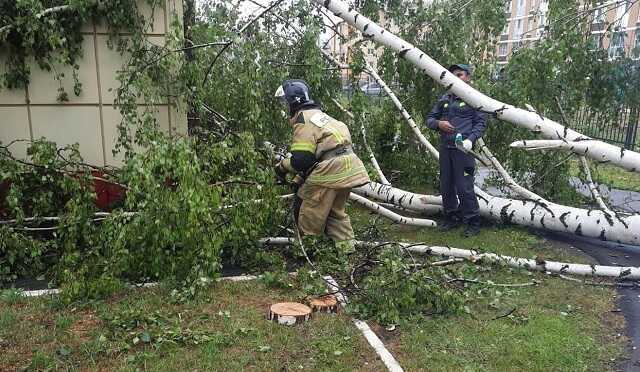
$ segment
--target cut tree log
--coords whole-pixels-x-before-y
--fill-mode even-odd
[[[599,210],[590,210],[572,207],[551,203],[543,203],[534,201],[510,199],[492,196],[485,193],[478,195],[481,216],[506,224],[514,224],[573,234],[633,245],[640,245],[640,214],[630,215]],[[386,203],[390,203],[412,210],[431,209],[433,205],[441,205],[441,198],[436,196],[424,195],[414,193],[372,182],[370,184],[351,190],[357,194]]]
[[[312,311],[308,306],[300,303],[286,302],[282,303],[278,303],[271,305],[268,315],[268,319],[283,325],[293,325],[302,323],[310,320]]]
[[[326,295],[321,297],[313,298],[308,302],[313,312],[332,313],[338,313],[338,303],[337,298],[333,295]]]
[[[594,140],[545,117],[535,110],[525,110],[496,100],[483,94],[459,79],[421,50],[384,29],[358,12],[352,7],[342,0],[313,0],[318,4],[325,7],[363,33],[364,38],[380,43],[398,52],[399,57],[405,59],[419,68],[421,72],[429,76],[435,81],[476,109],[492,114],[499,118],[531,131],[549,139],[556,139],[564,141],[582,141],[587,150],[581,153],[598,161],[611,163],[631,171],[640,172],[640,153],[622,149],[616,146],[600,141]],[[573,149],[572,151],[578,152],[581,150]]]

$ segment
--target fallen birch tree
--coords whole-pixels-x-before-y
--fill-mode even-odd
[[[580,264],[522,258],[500,255],[492,253],[484,253],[476,251],[457,248],[406,243],[394,243],[411,252],[424,254],[463,258],[475,263],[487,263],[487,262],[504,264],[511,267],[534,271],[548,272],[560,274],[567,274],[585,276],[605,277],[621,279],[634,280],[640,279],[640,267],[629,267],[609,266]],[[358,243],[368,246],[374,245],[379,243]]]
[[[511,267],[534,271],[546,272],[564,275],[572,275],[602,277],[630,280],[640,280],[640,267],[610,266],[551,261],[542,259],[531,259],[502,255],[452,247],[434,246],[418,243],[396,242],[379,242],[355,241],[356,246],[363,248],[382,247],[389,247],[396,246],[413,253],[442,256],[452,258],[460,258],[476,264],[493,263],[504,264]],[[279,237],[261,238],[260,243],[266,245],[296,245],[295,239]]]
[[[350,193],[349,199],[382,216],[391,220],[396,223],[412,226],[431,227],[437,226],[436,225],[435,221],[426,219],[415,218],[402,216],[376,203],[371,201],[366,198],[354,193]]]
[[[572,151],[579,153],[601,162],[608,162],[634,172],[640,172],[640,153],[622,149],[616,146],[600,141],[592,139],[545,117],[537,111],[518,108],[499,101],[485,95],[462,81],[418,48],[406,42],[378,25],[355,10],[342,0],[314,0],[314,2],[325,7],[352,26],[361,31],[365,39],[369,39],[382,44],[398,52],[399,57],[403,58],[416,66],[423,72],[451,92],[463,99],[466,103],[481,111],[493,114],[498,118],[507,121],[552,140],[575,142],[583,141],[583,149],[573,148],[567,148]]]
[[[640,245],[640,214],[629,215],[598,210],[590,210],[550,203],[545,203],[527,200],[517,200],[493,196],[483,193],[478,195],[481,216],[506,224],[515,224],[595,238],[605,241],[613,241],[626,244]],[[372,182],[368,185],[353,189],[353,192],[366,197],[412,210],[432,210],[433,206],[442,205],[441,197],[435,196],[418,194]]]

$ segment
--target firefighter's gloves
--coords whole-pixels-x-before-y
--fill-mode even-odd
[[[296,175],[289,184],[290,187],[292,192],[296,194],[304,182],[304,180],[300,175]]]
[[[276,184],[279,185],[286,185],[288,184],[287,177],[288,172],[284,167],[282,163],[283,162],[279,162],[274,168],[276,176]]]

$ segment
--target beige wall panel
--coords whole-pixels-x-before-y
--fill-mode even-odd
[[[163,2],[158,0],[156,5],[152,8],[147,2],[146,0],[138,0],[137,2],[139,11],[145,18],[149,22],[153,21],[147,29],[145,29],[145,33],[157,34],[161,34],[165,33],[165,22]],[[108,33],[108,28],[104,22],[100,22],[96,24],[96,31],[99,33]],[[151,16],[153,16],[153,20],[151,20]]]
[[[5,85],[0,81],[0,104],[26,104],[26,96],[24,88],[20,89],[14,89],[10,90],[3,86]],[[0,51],[0,77],[6,73],[6,69],[5,67],[7,60],[7,56],[4,51]]]
[[[14,140],[19,139],[23,139],[30,140],[30,134],[28,120],[27,106],[15,106],[13,107],[0,107],[0,141],[5,145]],[[19,142],[12,144],[9,149],[14,156],[22,158],[26,158],[26,150],[29,144],[25,142]]]
[[[34,140],[43,137],[55,142],[60,146],[77,143],[80,143],[80,151],[85,161],[91,164],[100,165],[104,164],[102,149],[102,141],[100,128],[99,107],[59,106],[32,106],[31,111],[32,123],[34,135]]]
[[[187,114],[183,111],[187,108],[183,105],[178,108],[174,107],[170,107],[171,123],[171,134],[186,135],[187,133]]]
[[[80,29],[81,33],[86,34],[90,34],[92,35],[94,31],[94,27],[93,22],[90,21],[83,24]]]
[[[104,106],[103,111],[105,155],[107,165],[116,166],[122,165],[122,154],[118,154],[117,156],[113,156],[112,150],[115,148],[118,136],[117,126],[122,122],[122,116],[118,110],[112,106]],[[161,130],[167,133],[169,132],[169,115],[167,106],[152,107],[147,108],[154,111],[154,115]],[[143,113],[146,107],[141,107],[138,109],[139,113]]]
[[[184,13],[183,5],[183,1],[173,1],[169,0],[167,1],[168,17],[168,25],[167,32],[168,32],[172,22],[175,17],[179,17],[177,18],[182,21],[182,17]]]
[[[80,95],[76,96],[73,90],[73,70],[71,67],[64,65],[55,66],[56,70],[65,75],[62,80],[62,84],[70,100],[62,104],[77,103],[90,103],[95,104],[99,103],[94,40],[92,35],[85,35],[82,45],[83,53],[83,57],[77,61],[80,67],[78,71],[79,80],[82,85],[82,90]],[[30,61],[31,73],[31,81],[29,87],[29,97],[32,104],[57,104],[59,82],[55,79],[53,71],[45,71],[39,68],[35,61]]]
[[[108,36],[104,35],[97,35],[98,55],[98,64],[100,76],[102,101],[104,105],[112,105],[116,96],[115,90],[120,86],[120,82],[116,80],[118,72],[122,71],[123,65],[127,60],[127,56],[123,57],[117,50],[111,49],[107,46],[107,42]],[[164,43],[164,37],[155,36],[149,37],[149,41],[154,44],[162,46]]]

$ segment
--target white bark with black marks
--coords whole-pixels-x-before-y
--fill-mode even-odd
[[[514,224],[579,235],[627,244],[640,245],[640,215],[630,215],[599,210],[590,210],[572,207],[551,203],[545,203],[528,200],[520,200],[497,197],[484,193],[478,194],[478,199],[481,215],[486,218],[498,221],[505,224]],[[370,184],[351,190],[365,197],[413,210],[430,209],[435,205],[442,205],[441,197],[412,193],[400,189],[371,182]]]
[[[389,219],[395,223],[412,226],[429,227],[433,227],[438,226],[434,220],[406,217],[402,216],[390,210],[355,193],[350,193],[349,199],[361,205],[379,215]]]
[[[543,116],[534,110],[525,110],[499,101],[487,96],[468,85],[452,74],[445,68],[419,49],[382,28],[350,7],[347,3],[341,0],[313,0],[318,4],[325,7],[354,27],[361,31],[365,38],[382,44],[397,51],[400,57],[405,59],[416,66],[424,73],[446,88],[447,91],[453,93],[461,98],[468,104],[479,110],[493,114],[498,118],[530,130],[546,138],[570,141],[583,141],[585,148],[581,153],[600,162],[609,162],[631,171],[640,172],[640,153],[622,149],[616,146],[604,142],[591,139],[556,122]]]
[[[494,253],[484,253],[476,251],[456,248],[405,243],[396,243],[402,246],[410,252],[443,256],[463,258],[475,263],[494,262],[501,263],[511,267],[525,269],[531,271],[536,271],[585,276],[604,277],[631,280],[640,280],[640,267],[629,267],[609,266],[582,264],[530,259],[499,255]],[[373,243],[364,243],[370,245]]]
[[[410,114],[406,110],[398,98],[376,71],[366,60],[365,62],[365,71],[371,75],[386,93],[392,101],[412,130],[414,134],[420,142],[435,159],[439,159],[439,152],[426,138],[422,133]]]
[[[600,208],[601,209],[608,212],[612,212],[608,207],[604,201],[597,187],[593,181],[588,160],[583,156],[579,156],[588,186],[594,199]]]
[[[515,193],[521,197],[532,200],[536,200],[542,202],[547,202],[545,199],[533,192],[519,185],[510,175],[486,145],[482,138],[478,138],[477,142],[480,147],[482,152],[489,160],[492,166],[500,175],[504,181],[507,187],[508,187]]]

